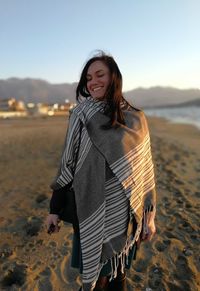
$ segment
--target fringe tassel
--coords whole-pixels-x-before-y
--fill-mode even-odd
[[[117,275],[117,270],[120,264],[122,274],[123,272],[124,274],[125,266],[126,265],[128,265],[129,253],[132,248],[134,244],[137,240],[140,234],[142,227],[142,222],[139,224],[134,237],[133,236],[127,239],[126,245],[125,246],[122,252],[118,255],[118,254],[113,257],[110,259],[111,265],[111,275],[109,281],[112,281]]]
[[[122,253],[120,257],[120,258],[121,272],[124,273],[125,259],[125,255]]]
[[[148,231],[146,223],[147,223],[147,219],[151,219],[150,213],[152,213],[152,215],[155,215],[156,208],[152,205],[149,205],[143,212],[143,219],[138,224],[134,237],[133,236],[127,239],[126,245],[121,253],[116,255],[102,264],[100,265],[97,276],[95,282],[93,282],[92,287],[93,289],[95,286],[101,270],[104,265],[110,260],[111,266],[111,275],[109,281],[111,281],[115,278],[117,277],[117,270],[120,263],[121,271],[123,274],[124,272],[126,263],[127,265],[128,263],[129,253],[132,248],[134,244],[139,238],[142,229],[147,232]]]

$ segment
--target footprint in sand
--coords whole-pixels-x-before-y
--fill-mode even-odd
[[[70,242],[68,240],[63,243],[63,247],[70,247]]]
[[[148,267],[148,263],[146,259],[146,261],[139,259],[139,260],[135,262],[134,268],[136,272],[143,273],[145,273]]]
[[[55,259],[56,261],[57,259],[62,257],[60,253],[61,252],[55,251],[51,254],[51,257]]]
[[[54,241],[50,241],[48,244],[48,246],[52,248],[56,248],[57,247],[57,243]]]
[[[169,246],[171,244],[171,240],[163,240],[163,243],[167,246]]]
[[[43,222],[41,218],[35,217],[29,217],[26,223],[23,228],[28,236],[37,236],[42,226]]]
[[[141,279],[143,278],[138,275],[136,273],[133,277],[133,282],[140,283],[138,282],[142,282],[143,279]]]
[[[35,201],[39,204],[46,200],[47,199],[49,198],[44,194],[40,194],[36,197]]]
[[[200,237],[198,233],[197,235],[195,231],[194,233],[190,235],[190,237],[192,240],[192,244],[196,244],[199,248],[200,242]]]
[[[192,206],[191,203],[187,202],[186,201],[185,206],[188,210],[189,209],[193,207]]]
[[[183,209],[181,208],[179,208],[176,210],[180,212],[175,212],[174,214],[174,209],[172,212],[176,218],[182,220],[182,214],[178,213],[183,211]]]
[[[34,271],[35,270],[42,265],[42,262],[40,261],[38,261],[30,268]]]
[[[37,286],[35,290],[42,291],[53,291],[53,287],[51,283],[51,277],[52,273],[50,268],[48,267],[46,267],[43,271],[39,273],[40,274],[36,276],[35,279],[37,282]]]
[[[194,230],[193,226],[187,221],[186,220],[182,220],[184,221],[180,224],[180,228],[184,229],[188,232],[186,233],[192,233]]]
[[[65,256],[69,254],[70,252],[69,247],[63,246],[62,245],[60,252],[62,256]]]
[[[176,267],[176,270],[174,274],[174,277],[179,280],[183,280],[184,277],[184,280],[188,280],[192,281],[194,279],[194,275],[188,264],[187,258],[181,255],[179,255],[175,263]]]
[[[189,285],[186,281],[182,281],[181,280],[180,285],[170,282],[167,282],[167,285],[169,289],[167,290],[182,291],[192,291],[190,284]],[[194,289],[193,291],[195,291]],[[197,289],[196,291],[198,291]]]
[[[157,251],[162,252],[164,252],[167,247],[167,245],[162,243],[159,241],[158,240],[155,244],[155,249],[156,247]]]
[[[159,266],[157,266],[153,265],[150,269],[149,274],[149,278],[148,283],[149,287],[153,289],[154,290],[165,290],[165,286],[164,286],[162,281],[163,273],[163,269]]]
[[[50,265],[50,266],[52,269],[56,269],[57,266],[56,265],[53,261]]]
[[[60,265],[60,271],[62,280],[66,283],[73,282],[75,282],[77,279],[78,274],[76,270],[71,268],[70,264],[71,260],[71,259],[70,255],[65,255],[67,256],[64,256],[62,261]]]
[[[170,239],[171,238],[177,238],[174,234],[174,233],[169,231],[165,231],[164,230],[163,235]]]
[[[200,198],[200,192],[196,192],[194,193],[196,197]]]
[[[178,189],[180,188],[174,187],[173,188],[173,192],[175,197],[178,197],[183,199],[184,198],[184,194],[183,194],[182,190]]]
[[[24,284],[26,277],[26,272],[27,266],[25,265],[19,265],[15,263],[13,265],[9,267],[10,268],[6,270],[1,281],[1,286],[4,288],[8,288],[13,286],[14,285],[21,286]]]
[[[16,257],[16,253],[8,246],[3,246],[0,250],[0,258],[3,259],[10,257],[11,258],[12,256],[12,258]]]
[[[176,198],[176,202],[180,205],[182,205],[184,202],[182,198],[178,198],[177,200]]]

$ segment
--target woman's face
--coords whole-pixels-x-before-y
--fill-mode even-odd
[[[87,74],[87,89],[90,94],[93,98],[99,99],[103,99],[110,83],[111,77],[111,75],[108,67],[101,61],[95,61],[89,66]]]

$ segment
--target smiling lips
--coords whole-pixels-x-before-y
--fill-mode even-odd
[[[96,87],[91,90],[95,92],[101,89],[103,88],[101,87]]]

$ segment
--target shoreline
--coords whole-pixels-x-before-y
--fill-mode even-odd
[[[154,136],[161,136],[164,138],[171,140],[180,144],[182,144],[192,150],[199,151],[200,141],[200,129],[199,129],[194,125],[189,124],[185,123],[179,123],[173,122],[165,118],[159,117],[146,116],[149,124],[150,133],[151,133],[151,131]]]
[[[145,114],[148,116],[156,117],[161,118],[165,118],[166,120],[176,124],[190,125],[194,126],[200,130],[200,117],[199,119],[200,113],[200,107],[192,106],[188,106],[190,107],[178,107],[168,108],[166,107],[160,108],[144,109]]]
[[[200,125],[198,125],[192,122],[188,122],[184,120],[180,121],[173,119],[168,118],[170,117],[166,118],[168,117],[162,117],[150,115],[144,114],[148,117],[146,118],[155,119],[153,118],[164,120],[168,123],[174,124],[177,125],[190,126],[194,127],[200,131]]]

